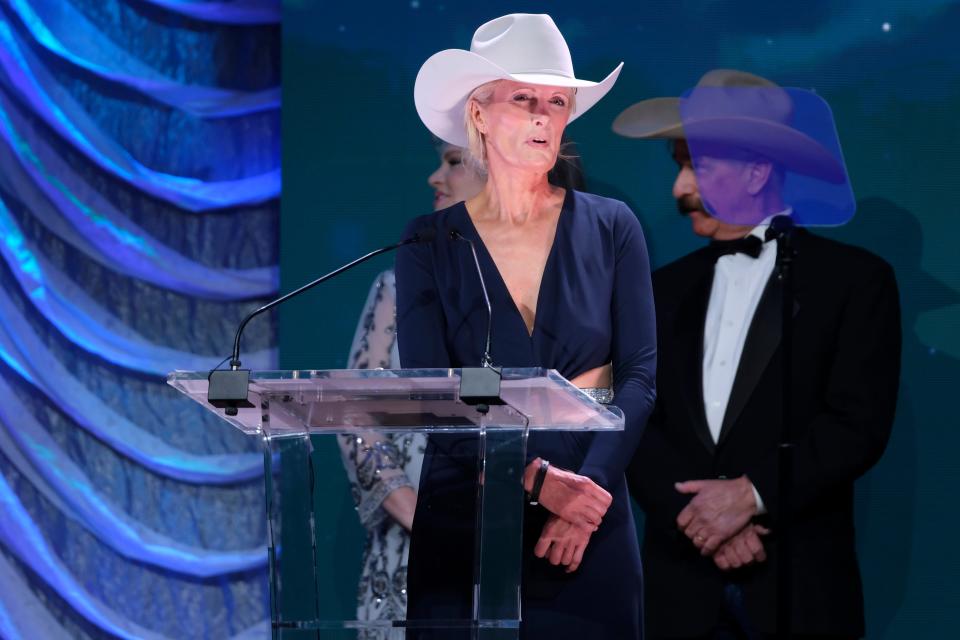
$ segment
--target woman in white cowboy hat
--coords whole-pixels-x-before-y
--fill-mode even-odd
[[[554,368],[608,402],[613,392],[626,417],[625,431],[594,435],[540,434],[529,437],[525,489],[539,493],[537,505],[525,509],[521,636],[529,638],[638,638],[641,633],[641,571],[638,547],[623,474],[653,405],[656,351],[648,256],[637,217],[621,202],[551,186],[546,175],[556,160],[565,126],[596,103],[612,87],[621,67],[599,83],[576,79],[566,42],[548,15],[511,14],[494,20],[477,29],[469,51],[449,50],[435,54],[421,68],[415,87],[416,108],[426,126],[442,140],[468,148],[472,160],[489,175],[484,189],[474,198],[412,221],[407,231],[434,228],[436,241],[406,248],[397,256],[398,338],[403,367],[453,367],[477,365],[483,356],[488,317],[470,246],[457,235],[475,244],[493,310],[491,357],[496,366]],[[462,619],[471,617],[476,461],[475,440],[436,435],[428,442],[414,523],[408,579],[408,619]],[[450,628],[438,635],[452,637]]]
[[[357,619],[364,621],[387,621],[405,618],[407,557],[418,483],[426,441],[423,434],[394,434],[376,431],[352,434],[337,437],[359,520],[367,532],[357,593]],[[396,289],[394,272],[390,268],[375,278],[358,321],[347,362],[347,369],[400,368],[396,339]],[[486,177],[464,162],[465,149],[441,141],[437,146],[439,165],[425,180],[433,191],[433,210],[444,209],[475,195],[484,187]],[[549,175],[550,183],[560,187],[582,189],[583,177],[577,158],[561,158]],[[369,628],[358,632],[358,640],[374,640],[405,637],[402,629]]]

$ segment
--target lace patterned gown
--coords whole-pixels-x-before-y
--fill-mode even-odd
[[[390,492],[400,487],[417,487],[425,448],[425,437],[418,434],[401,435],[367,432],[360,435],[339,436],[338,441],[359,518],[367,533],[358,592],[357,620],[380,620],[403,619],[406,611],[407,563],[410,536],[382,507],[383,501]],[[370,291],[355,333],[348,362],[348,368],[399,368],[395,326],[395,283],[393,271],[385,271],[377,277]],[[403,638],[403,630],[361,631],[358,637],[364,640]]]

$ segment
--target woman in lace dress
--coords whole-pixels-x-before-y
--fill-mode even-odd
[[[367,532],[361,578],[358,588],[357,620],[385,620],[404,619],[406,610],[406,578],[409,535],[416,503],[416,494],[426,439],[420,434],[389,434],[370,432],[358,435],[340,436],[339,442],[358,515]],[[372,285],[353,339],[347,367],[360,369],[400,367],[395,334],[396,291],[393,270],[380,273]],[[434,192],[434,210],[443,209],[477,194],[484,184],[484,178],[462,163],[462,149],[445,143],[440,148],[440,166],[427,179]],[[403,637],[403,630],[361,631],[358,637],[367,640]]]

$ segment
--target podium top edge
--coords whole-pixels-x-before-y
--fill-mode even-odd
[[[437,368],[379,369],[310,369],[288,370],[253,370],[250,374],[250,380],[340,379],[381,378],[460,378],[461,368]],[[499,370],[504,379],[550,378],[566,380],[557,370],[538,367],[515,368],[505,367]],[[207,370],[197,371],[175,370],[167,374],[167,381],[207,379],[211,371]]]

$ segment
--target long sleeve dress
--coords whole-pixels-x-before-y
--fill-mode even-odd
[[[406,580],[409,539],[407,531],[385,511],[381,504],[391,492],[400,487],[417,487],[426,441],[422,434],[395,434],[370,431],[362,433],[338,436],[338,442],[358,516],[367,533],[357,594],[357,618],[364,621],[401,620],[405,618],[407,587]],[[394,271],[385,271],[378,276],[372,285],[358,323],[348,359],[348,368],[400,368],[396,342],[396,298]],[[359,640],[382,640],[403,638],[403,630],[367,629],[358,633]]]
[[[495,366],[555,368],[568,379],[609,362],[613,362],[615,402],[625,413],[625,430],[611,433],[540,433],[529,436],[528,454],[589,477],[612,493],[613,501],[598,531],[593,534],[579,570],[571,574],[532,553],[549,513],[541,507],[526,506],[524,516],[521,637],[528,638],[639,638],[642,634],[642,579],[639,553],[624,475],[655,400],[656,337],[648,255],[639,221],[623,202],[568,190],[542,278],[532,335],[527,327],[463,203],[411,221],[407,235],[429,226],[437,232],[433,243],[405,246],[397,255],[398,337],[401,360],[406,367],[446,367],[477,366],[484,348],[487,313],[469,244],[449,237],[451,228],[474,241],[492,305],[492,358]],[[412,535],[408,577],[408,619],[469,619],[471,600],[477,442],[453,434],[428,438]],[[448,629],[435,637],[454,637]],[[427,631],[414,636],[433,637]]]

